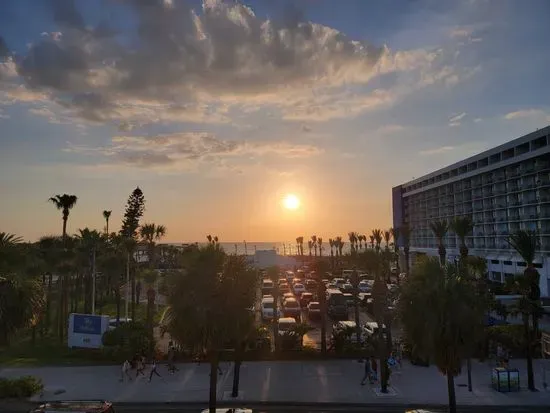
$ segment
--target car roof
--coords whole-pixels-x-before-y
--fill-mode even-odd
[[[338,325],[348,327],[355,327],[356,325],[357,324],[353,321],[349,320],[344,320],[346,321],[340,321],[339,320]]]
[[[302,297],[307,296],[313,296],[313,294],[309,292],[304,292],[303,294],[302,292]]]
[[[296,322],[295,318],[291,317],[281,317],[283,318],[279,318],[279,323],[286,324],[296,324]]]
[[[274,302],[274,297],[270,296],[271,297],[266,296],[262,298],[262,302]]]
[[[305,286],[301,283],[296,283],[295,282],[294,287],[299,287],[299,286],[303,287]]]
[[[320,305],[320,302],[316,301],[312,301],[308,304],[310,305],[312,304],[319,305]]]
[[[285,301],[286,303],[291,302],[297,302],[297,300],[293,297],[291,297],[286,300]]]

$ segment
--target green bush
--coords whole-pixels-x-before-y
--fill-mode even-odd
[[[495,343],[501,344],[503,347],[511,352],[512,357],[526,357],[526,345],[524,327],[523,325],[500,325],[498,326],[492,326],[487,328],[487,338]],[[532,353],[536,358],[540,353],[540,336],[538,337],[533,337],[532,345],[533,347]],[[531,336],[535,335],[531,329]]]
[[[148,354],[150,349],[155,347],[154,338],[152,343],[147,329],[144,324],[137,322],[122,323],[118,328],[105,332],[102,338],[102,342],[105,347],[103,352],[114,360],[120,360],[132,357],[137,354]]]
[[[28,398],[39,392],[43,389],[43,385],[40,379],[32,376],[25,376],[13,379],[0,378],[0,399],[15,398]]]

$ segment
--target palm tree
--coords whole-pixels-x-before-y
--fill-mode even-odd
[[[334,240],[332,238],[329,238],[330,253],[331,257],[335,254],[333,254]]]
[[[479,339],[479,335],[482,330],[484,314],[486,310],[484,302],[479,299],[475,289],[466,277],[461,277],[455,266],[441,266],[437,259],[427,258],[418,263],[402,285],[399,303],[399,311],[407,341],[411,344],[415,355],[427,358],[432,357],[439,370],[446,375],[449,399],[449,412],[456,413],[456,402],[454,378],[460,373],[462,360],[469,355],[471,343]]]
[[[468,248],[466,244],[466,238],[472,234],[474,226],[472,219],[468,216],[463,216],[461,217],[455,217],[451,222],[449,226],[452,231],[458,236],[460,243],[460,253],[461,259],[465,263],[467,259],[468,255]]]
[[[80,250],[83,257],[83,261],[89,264],[89,271],[86,271],[86,280],[85,284],[86,288],[84,303],[84,312],[87,313],[91,312],[95,315],[95,294],[96,282],[95,277],[97,267],[96,262],[96,255],[101,245],[103,239],[101,235],[98,231],[86,228],[84,229],[79,229],[79,233],[76,237],[78,241]],[[77,302],[78,298],[73,301]]]
[[[0,232],[0,275],[4,272],[8,272],[13,267],[18,265],[20,260],[20,254],[15,254],[15,247],[22,242],[22,238],[13,234],[8,233],[4,232]]]
[[[242,256],[226,256],[222,249],[209,245],[200,249],[188,267],[185,276],[178,276],[168,297],[169,307],[166,313],[167,331],[173,339],[190,351],[201,354],[206,353],[210,362],[210,377],[209,410],[215,412],[217,396],[217,373],[221,351],[229,343],[235,344],[242,336],[242,325],[250,323],[251,315],[250,309],[255,299],[256,285],[247,278],[238,276],[242,273],[239,269],[246,264]]]
[[[536,232],[527,230],[521,230],[509,236],[508,242],[522,258],[527,265],[522,277],[524,279],[517,279],[516,284],[523,297],[520,304],[523,317],[526,343],[527,348],[528,386],[530,390],[535,391],[532,361],[532,347],[531,330],[529,326],[529,314],[531,314],[534,333],[536,338],[538,334],[538,319],[540,316],[540,275],[533,264],[538,247],[538,238]]]
[[[318,237],[317,240],[318,247],[319,251],[319,256],[322,256],[323,245],[323,241],[322,237]]]
[[[0,232],[0,248],[9,247],[13,246],[23,241],[22,237],[14,235],[14,234],[4,232]]]
[[[379,252],[380,252],[380,247],[382,240],[383,237],[382,232],[380,229],[374,229],[372,232],[372,236],[376,244],[376,251]]]
[[[69,216],[70,210],[76,205],[78,198],[74,195],[62,194],[64,195],[56,195],[53,197],[49,198],[49,201],[53,203],[57,209],[62,211],[62,217],[63,223],[62,232],[63,240],[67,239],[66,238],[67,221]]]
[[[363,246],[362,241],[363,243],[364,236],[362,235],[358,235],[359,246],[359,250],[362,250]]]
[[[446,249],[444,245],[444,239],[449,229],[449,223],[445,220],[438,220],[436,221],[430,222],[430,227],[434,235],[437,240],[438,246],[438,250],[440,261],[441,266],[444,266],[446,262]]]
[[[389,229],[392,237],[393,237],[394,241],[394,249],[396,266],[398,277],[398,281],[399,283],[400,265],[399,243],[400,233],[400,229],[397,227],[393,227]]]
[[[309,255],[311,258],[312,254],[313,242],[310,240],[308,240],[308,245]]]
[[[341,236],[337,236],[339,237],[336,237],[337,248],[338,252],[338,256],[340,256],[341,258],[343,249],[345,243],[342,241],[342,237]]]
[[[317,236],[312,234],[311,239],[313,246],[315,254],[316,257],[317,255]]]
[[[147,243],[148,247],[148,258],[151,268],[155,268],[155,241],[159,241],[165,236],[166,232],[166,227],[162,225],[157,225],[153,223],[144,223],[140,228],[140,236],[142,240]],[[215,239],[210,238],[212,243],[217,243],[217,237],[213,238]],[[207,238],[212,236],[209,235]]]
[[[405,271],[408,276],[409,273],[409,266],[410,242],[410,238],[412,230],[410,226],[409,225],[405,223],[399,229],[400,235],[402,236],[403,244],[403,248],[405,264]]]
[[[348,237],[350,244],[351,253],[353,254],[356,252],[357,248],[357,233],[352,231],[348,233]]]
[[[371,247],[371,249],[375,249],[374,248],[375,237],[372,235],[369,236]]]
[[[213,238],[209,233],[206,237],[208,241],[209,244],[212,244],[213,242]]]
[[[109,233],[109,219],[111,215],[112,211],[110,210],[104,210],[103,212],[103,216],[106,222],[105,233],[107,236]]]
[[[458,237],[460,241],[460,263],[462,274],[466,277],[468,277],[468,249],[466,245],[466,237],[471,235],[474,226],[470,216],[463,216],[461,217],[456,217],[450,222],[449,227]],[[471,359],[469,356],[467,360],[468,384],[468,390],[472,392],[471,367]],[[479,281],[476,279],[475,287],[479,286]]]
[[[385,250],[388,251],[389,251],[389,243],[391,238],[391,234],[390,230],[387,230],[383,232],[383,234],[384,240],[386,244]]]
[[[302,256],[304,255],[303,247],[304,237],[302,236],[300,236],[296,238],[296,240],[298,247],[299,251],[299,255]]]
[[[44,303],[44,295],[42,286],[37,278],[26,277],[19,274],[12,273],[5,276],[0,277],[0,313],[0,345],[9,345],[11,336],[19,330],[28,326],[35,325],[42,311]]]

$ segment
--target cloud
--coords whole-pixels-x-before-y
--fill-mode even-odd
[[[464,112],[461,113],[456,115],[453,115],[449,120],[449,126],[453,127],[460,126],[461,122],[461,121],[467,114]]]
[[[60,31],[46,33],[10,66],[9,72],[17,74],[30,90],[47,94],[66,116],[78,117],[90,122],[113,123],[123,130],[130,130],[137,125],[156,122],[229,123],[229,107],[250,113],[264,106],[274,107],[286,121],[322,121],[356,116],[363,112],[388,107],[418,89],[439,83],[452,87],[463,77],[443,51],[422,49],[398,51],[352,39],[336,29],[308,21],[299,12],[288,12],[282,21],[260,19],[249,7],[239,3],[220,0],[203,0],[201,13],[193,10],[184,2],[134,0],[123,2],[121,7],[136,17],[136,33],[123,33],[136,37],[133,42],[122,41],[123,36],[103,21],[95,26],[86,23],[72,0],[54,0],[52,4],[52,13]],[[349,90],[368,85],[374,78],[389,73],[403,74],[403,78],[390,88],[358,93]]]
[[[524,109],[508,113],[504,115],[504,119],[508,120],[527,119],[543,119],[546,121],[550,122],[550,114],[540,109],[535,109]]]
[[[482,122],[484,120],[481,118],[475,118],[474,121],[476,123]]]
[[[390,124],[382,126],[377,129],[376,128],[376,132],[383,135],[389,135],[401,132],[405,130],[405,127],[401,125],[395,124]]]
[[[144,168],[168,167],[176,169],[191,169],[202,163],[213,163],[219,165],[227,165],[230,160],[238,161],[250,160],[272,156],[289,159],[300,158],[307,158],[321,154],[322,150],[314,146],[302,144],[298,145],[283,141],[273,142],[253,142],[221,140],[211,134],[205,133],[186,132],[173,134],[159,135],[151,137],[139,136],[117,136],[113,137],[110,145],[99,147],[92,147],[70,144],[65,148],[66,152],[86,154],[102,157],[107,163],[120,164],[130,166]]]
[[[425,150],[420,151],[419,154],[425,156],[437,155],[445,153],[453,150],[456,148],[453,146],[444,146],[436,148]]]

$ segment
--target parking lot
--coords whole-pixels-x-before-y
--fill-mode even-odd
[[[321,322],[319,316],[312,319],[308,316],[307,308],[302,307],[300,313],[300,321],[309,325],[313,329],[304,335],[303,340],[303,345],[317,349],[321,349]],[[262,319],[262,308],[261,303],[263,295],[261,285],[257,293],[257,302],[255,307],[256,311],[256,321],[258,325],[270,326],[271,336],[271,342],[274,343],[273,336],[272,323],[270,320]],[[332,329],[334,321],[327,315],[326,320],[326,334],[327,346],[330,346],[330,341],[332,333]],[[360,324],[374,321],[372,316],[366,312],[364,308],[360,307]],[[354,311],[353,306],[349,306],[347,312],[347,320],[355,321]],[[280,317],[284,317],[284,313],[281,296],[278,302],[278,308],[280,312]],[[392,333],[395,338],[400,337],[400,331],[396,328],[392,328]],[[292,282],[288,282],[291,292],[292,290]],[[293,295],[299,302],[299,296]],[[317,294],[314,293],[315,299]]]

